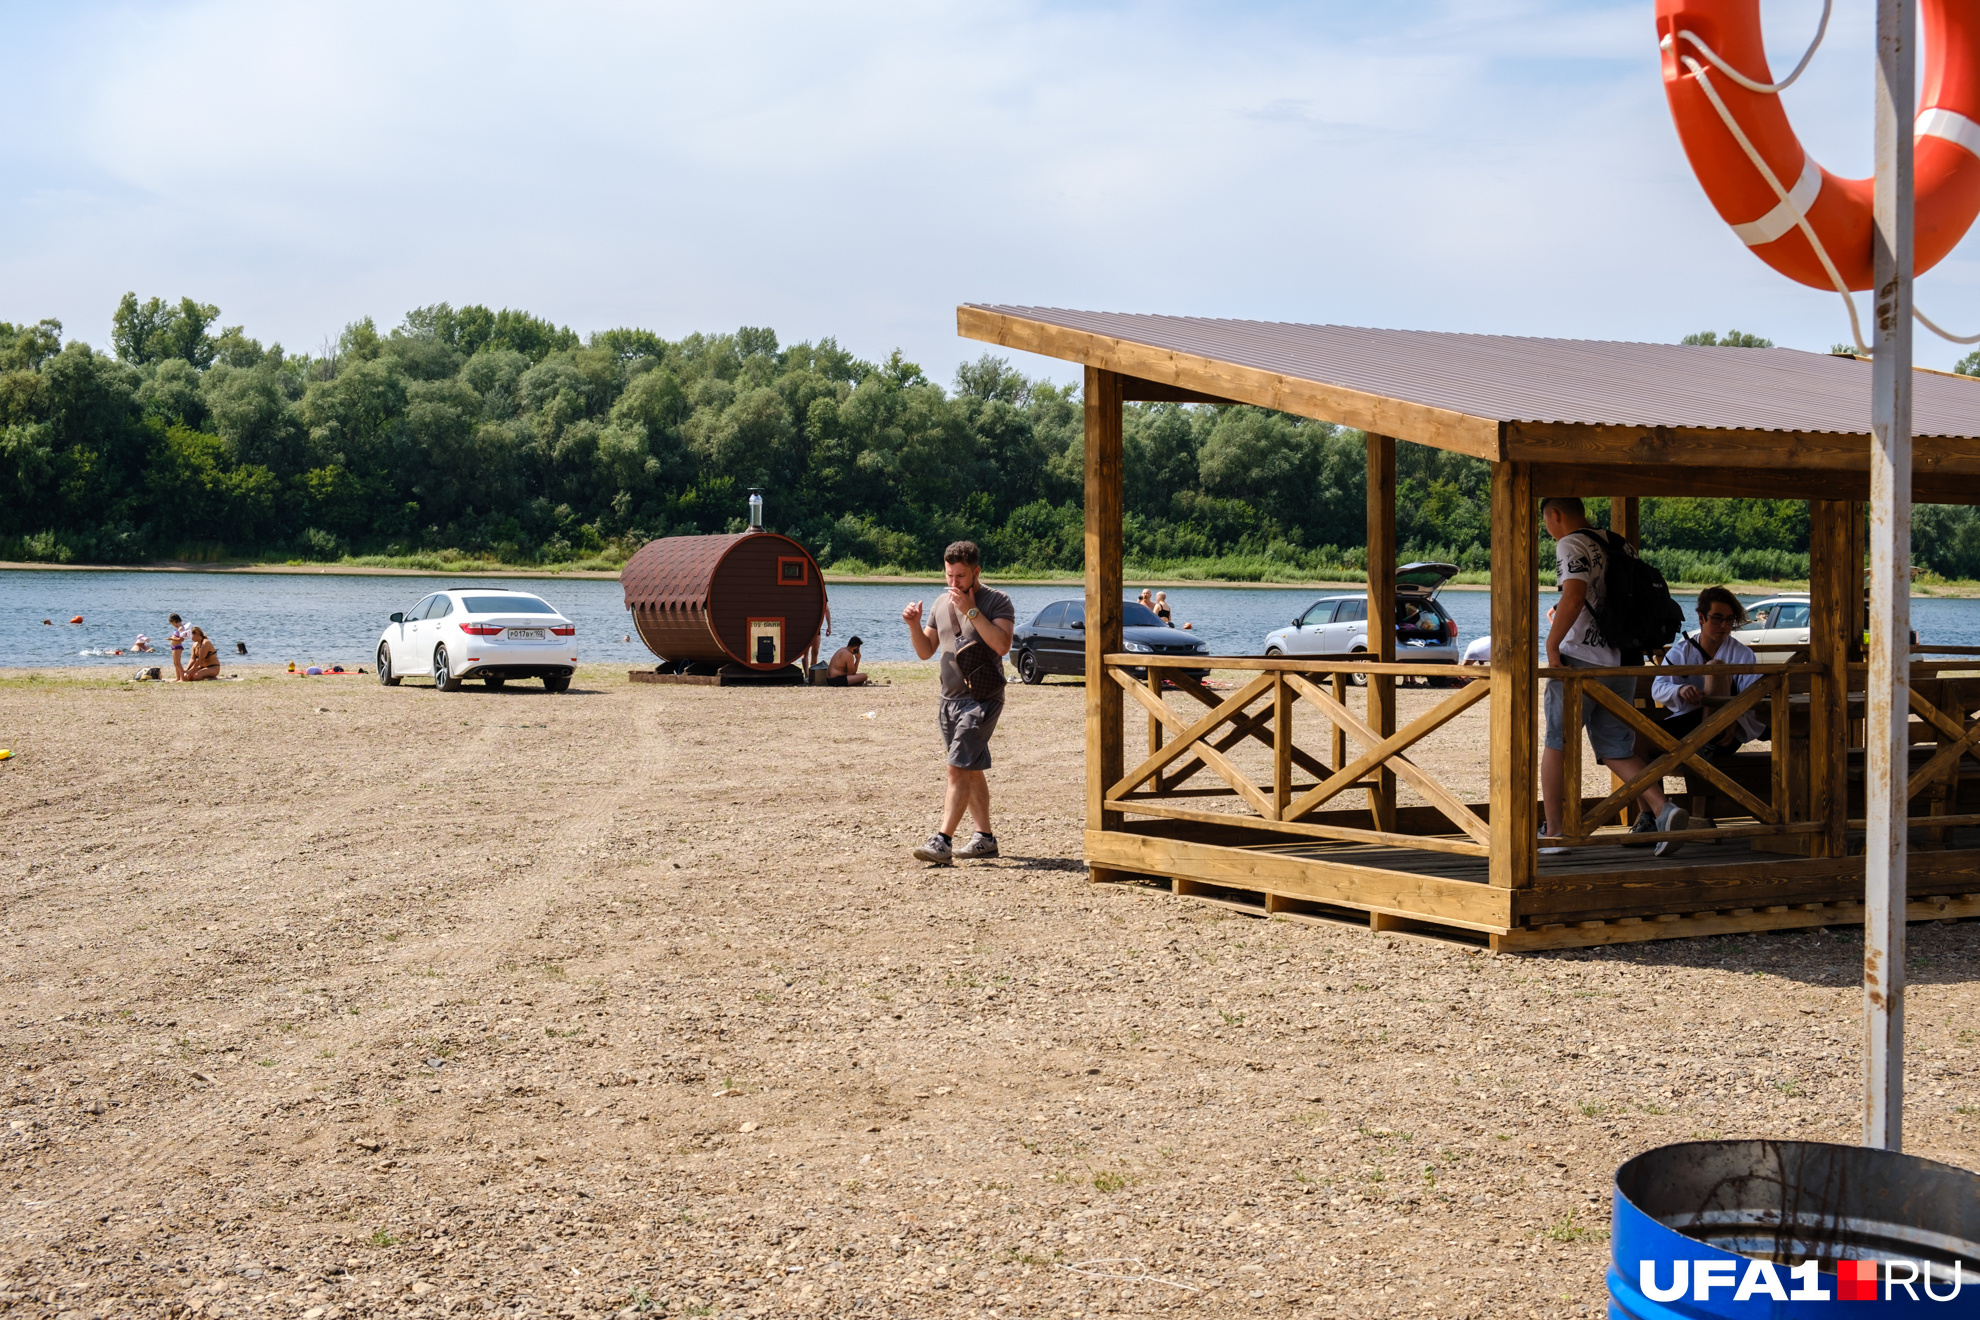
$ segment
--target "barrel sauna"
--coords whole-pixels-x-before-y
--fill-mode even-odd
[[[648,542],[627,562],[621,574],[625,605],[632,614],[641,639],[654,654],[679,667],[740,665],[756,671],[774,671],[797,662],[818,635],[824,617],[826,594],[817,563],[800,544],[778,533],[756,531],[733,534],[672,537]]]

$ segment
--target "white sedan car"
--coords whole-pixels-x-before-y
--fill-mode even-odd
[[[457,691],[465,678],[481,679],[493,690],[511,679],[540,678],[548,692],[567,691],[578,659],[574,623],[538,596],[504,588],[476,587],[434,592],[403,613],[393,613],[377,647],[377,672],[380,683],[396,687],[407,674],[430,673],[439,691]]]

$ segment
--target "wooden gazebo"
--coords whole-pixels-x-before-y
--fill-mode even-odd
[[[961,335],[1085,366],[1086,858],[1096,878],[1162,877],[1181,893],[1273,912],[1453,938],[1513,951],[1862,921],[1863,504],[1868,498],[1870,363],[1811,353],[1384,330],[967,304],[957,311]],[[1399,440],[1470,454],[1491,465],[1491,670],[1397,730],[1397,680],[1450,675],[1450,668],[1397,663],[1392,629],[1371,627],[1365,656],[1168,658],[1122,651],[1123,404],[1131,400],[1257,405],[1363,430],[1368,442],[1368,578],[1371,603],[1394,596],[1395,445]],[[1537,499],[1549,494],[1609,495],[1618,530],[1632,537],[1638,496],[1802,498],[1810,503],[1812,628],[1806,651],[1743,670],[1763,677],[1679,743],[1663,733],[1652,712],[1613,702],[1661,753],[1638,779],[1600,798],[1581,796],[1580,682],[1600,675],[1649,677],[1653,668],[1547,670],[1538,657]],[[1980,660],[1911,660],[1911,920],[1980,916],[1980,677]],[[1914,486],[1919,501],[1980,504],[1980,382],[1918,372],[1914,400]],[[1664,859],[1625,843],[1626,806],[1642,786],[1693,767],[1726,805],[1710,843]],[[1570,685],[1566,852],[1538,855],[1539,683],[1556,677]],[[1410,753],[1478,702],[1489,702],[1489,801],[1469,803],[1449,790]],[[1746,711],[1760,712],[1773,733],[1767,748],[1715,767],[1694,758],[1702,744]],[[1148,715],[1148,754],[1127,766],[1125,703],[1132,699]],[[1203,665],[1250,675],[1233,690],[1212,690],[1182,672]],[[1357,714],[1346,686],[1366,679],[1366,700]]]

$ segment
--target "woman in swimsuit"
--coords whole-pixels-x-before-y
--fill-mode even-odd
[[[181,676],[182,681],[200,681],[217,679],[221,673],[215,646],[199,627],[195,626],[189,631],[193,644],[188,662]]]

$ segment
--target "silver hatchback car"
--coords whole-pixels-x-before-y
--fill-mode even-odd
[[[1439,590],[1458,570],[1455,564],[1418,562],[1397,569],[1394,614],[1398,661],[1457,665],[1460,658],[1457,624],[1435,599]],[[1269,633],[1265,639],[1266,656],[1342,655],[1368,651],[1367,593],[1320,598],[1289,625]]]

